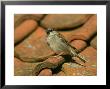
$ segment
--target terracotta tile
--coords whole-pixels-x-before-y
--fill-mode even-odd
[[[60,63],[64,62],[64,58],[60,56],[53,56],[51,57],[44,61],[44,62],[48,62],[54,64],[55,65],[62,64]]]
[[[49,56],[54,54],[54,53],[48,45],[46,40],[46,36],[45,29],[41,28],[43,27],[38,27],[31,35],[18,45],[15,47],[15,56],[19,57],[22,61],[33,62],[43,61],[44,60],[49,57]]]
[[[67,76],[83,76],[83,74],[84,76],[83,71],[85,71],[85,68],[82,66],[75,63],[64,63],[62,66],[62,70],[65,74]]]
[[[92,47],[95,47],[93,48],[97,49],[97,36],[95,36],[90,43]]]
[[[71,42],[71,46],[75,47],[79,52],[85,48],[86,46],[87,48],[87,43],[85,41],[81,40],[75,40]]]
[[[29,63],[23,62],[19,59],[18,58],[14,58],[14,75],[17,76],[32,76],[32,72],[37,63]]]
[[[22,40],[33,31],[37,28],[38,25],[36,21],[32,20],[27,20],[25,21],[14,30],[14,42],[15,44],[21,41]]]
[[[30,19],[32,19],[36,21],[38,21],[42,19],[44,15],[42,14],[15,14],[14,17],[14,26],[15,28],[20,25],[23,21]]]
[[[64,72],[62,71],[61,71],[54,76],[66,76]]]
[[[43,69],[39,74],[38,76],[52,76],[52,72],[51,69]]]
[[[73,58],[75,59],[77,63],[84,65],[86,69],[84,72],[85,74],[84,75],[97,75],[97,50],[90,46],[91,47],[88,47],[83,51],[79,54],[82,55],[86,58],[87,61],[85,63],[81,62],[78,58]],[[87,73],[88,74],[86,74],[86,73]]]
[[[94,15],[91,17],[90,18],[84,25],[79,28],[75,29],[72,29],[68,31],[59,31],[65,38],[65,39],[69,41],[69,42],[73,40],[89,40],[95,33],[96,35],[97,29],[97,17],[98,16]]]
[[[57,29],[55,30],[60,29],[64,29],[73,28],[85,23],[91,15],[85,14],[50,14],[46,16],[45,17],[41,22],[41,26],[46,27],[44,28],[48,28],[51,27]]]

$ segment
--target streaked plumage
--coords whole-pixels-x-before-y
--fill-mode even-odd
[[[67,54],[69,54],[73,57],[77,57],[84,62],[87,60],[82,56],[77,53],[78,51],[78,50],[70,45],[61,34],[56,31],[52,30],[54,29],[48,28],[47,31],[47,42],[51,48],[51,49],[57,53],[63,52]]]

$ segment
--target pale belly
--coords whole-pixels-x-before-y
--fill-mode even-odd
[[[62,43],[60,39],[57,39],[57,40],[53,38],[51,39],[53,40],[47,40],[48,43],[52,50],[58,53],[58,52],[62,52],[69,53],[69,50],[66,44]]]

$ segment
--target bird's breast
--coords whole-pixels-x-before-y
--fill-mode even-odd
[[[67,45],[63,43],[62,42],[60,38],[53,36],[55,37],[51,37],[47,38],[47,41],[52,50],[54,50],[56,52],[63,52],[61,51],[66,52],[68,51]]]

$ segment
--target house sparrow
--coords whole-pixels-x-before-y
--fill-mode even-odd
[[[51,28],[49,28],[46,30],[47,36],[47,42],[50,47],[53,51],[59,55],[66,54],[68,54],[72,56],[73,57],[78,57],[81,61],[86,62],[86,59],[84,57],[77,53],[79,51],[74,47],[73,47],[67,42],[63,36],[64,35],[62,35],[56,31]]]

